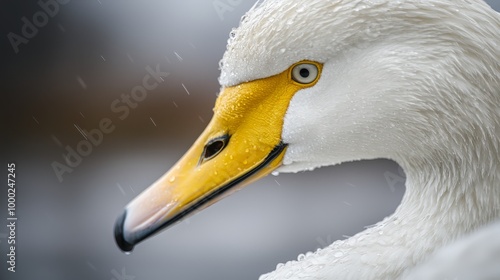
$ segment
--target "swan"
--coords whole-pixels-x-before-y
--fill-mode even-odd
[[[297,172],[350,161],[383,158],[395,160],[406,172],[406,191],[401,203],[392,215],[348,239],[337,241],[325,248],[299,256],[298,260],[279,265],[275,271],[260,277],[264,279],[400,279],[407,271],[430,258],[433,252],[500,218],[500,77],[500,15],[481,0],[397,0],[311,0],[259,1],[242,19],[239,27],[231,32],[220,66],[221,91],[217,99],[212,120],[190,149],[168,172],[126,206],[116,222],[114,230],[116,242],[123,251],[131,251],[135,245],[155,233],[233,193],[246,184],[273,172]]]

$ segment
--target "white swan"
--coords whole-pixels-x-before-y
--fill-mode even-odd
[[[395,279],[430,256],[433,251],[500,217],[500,68],[500,16],[482,1],[454,0],[369,0],[314,0],[308,1],[289,0],[285,1],[266,1],[255,6],[242,20],[240,27],[233,32],[221,63],[221,91],[210,124],[188,152],[170,171],[129,204],[116,223],[115,234],[119,247],[127,251],[150,235],[190,214],[207,206],[246,183],[273,172],[294,172],[361,159],[389,158],[398,162],[406,172],[406,194],[394,214],[363,232],[281,266],[261,279]]]

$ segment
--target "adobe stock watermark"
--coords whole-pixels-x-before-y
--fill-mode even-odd
[[[40,8],[41,9],[32,14],[31,20],[24,16],[20,20],[24,23],[20,31],[20,35],[13,32],[8,32],[7,37],[16,55],[19,51],[19,46],[22,44],[28,44],[29,40],[35,37],[38,33],[40,28],[42,28],[48,24],[49,18],[53,18],[59,13],[60,9],[60,5],[68,4],[71,0],[39,0],[37,3]]]
[[[116,269],[112,269],[111,272],[114,277],[110,279],[113,280],[133,280],[137,277],[136,276],[128,274],[127,273],[124,266],[123,266],[120,274]]]
[[[62,154],[63,162],[53,161],[51,165],[60,183],[63,182],[65,173],[71,173],[82,163],[83,159],[91,154],[94,148],[98,146],[103,142],[105,135],[114,131],[116,127],[111,118],[104,117],[100,120],[97,128],[88,130],[82,129],[81,133],[86,137],[76,144],[75,147],[65,146],[65,153]],[[130,94],[122,94],[119,99],[112,101],[110,105],[111,112],[115,113],[117,118],[122,121],[126,119],[130,114],[131,110],[137,108],[139,103],[145,100],[149,92],[157,88],[170,73],[160,71],[160,65],[156,65],[155,69],[149,66],[144,67],[147,73],[142,80],[142,84],[136,86],[131,89]]]
[[[224,20],[224,13],[228,12],[232,12],[235,8],[243,2],[243,0],[214,0],[212,3],[215,10],[221,21]]]
[[[391,191],[391,192],[395,192],[397,187],[398,188],[404,188],[405,184],[406,178],[405,174],[403,170],[399,165],[398,167],[398,171],[399,175],[389,171],[385,171],[383,175],[386,180],[387,184],[388,184]]]

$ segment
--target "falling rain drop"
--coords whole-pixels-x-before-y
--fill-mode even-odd
[[[86,134],[84,132],[78,125],[74,124],[75,127],[85,139],[86,141],[87,139]]]
[[[125,196],[125,192],[122,187],[119,183],[117,183],[117,187],[118,187],[123,196]]]
[[[77,76],[77,80],[79,84],[80,84],[83,89],[86,89],[87,87],[87,85],[86,84],[80,76]]]
[[[59,29],[63,32],[65,32],[66,31],[64,27],[59,23],[57,25]]]
[[[56,136],[52,135],[51,136],[52,139],[58,146],[63,147],[62,143],[61,142]]]
[[[174,53],[178,60],[182,62],[183,60],[183,58],[176,52],[174,52]]]
[[[190,93],[187,89],[183,83],[181,83],[182,86],[188,95],[190,95]]]
[[[130,54],[127,53],[126,55],[131,62],[134,63],[134,61]]]
[[[92,264],[88,261],[87,262],[88,265],[92,270],[97,271],[97,268]]]

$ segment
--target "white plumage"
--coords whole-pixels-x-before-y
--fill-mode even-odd
[[[285,115],[282,139],[288,146],[280,172],[295,172],[343,162],[363,159],[386,158],[394,160],[402,166],[407,176],[405,196],[395,213],[374,226],[346,240],[340,241],[281,266],[261,279],[397,279],[406,271],[425,260],[436,250],[499,218],[500,214],[500,64],[500,16],[482,1],[454,0],[369,0],[313,0],[309,1],[288,0],[261,2],[245,15],[239,28],[233,31],[221,64],[221,86],[230,86],[280,73],[296,62],[307,59],[324,63],[321,78],[315,86],[296,92]]]
[[[494,280],[500,278],[500,221],[483,228],[467,237],[440,250],[427,261],[420,265],[415,269],[410,271],[409,275],[403,278],[406,280],[418,280],[422,279],[431,280],[456,279],[467,279],[484,280],[489,279]]]

